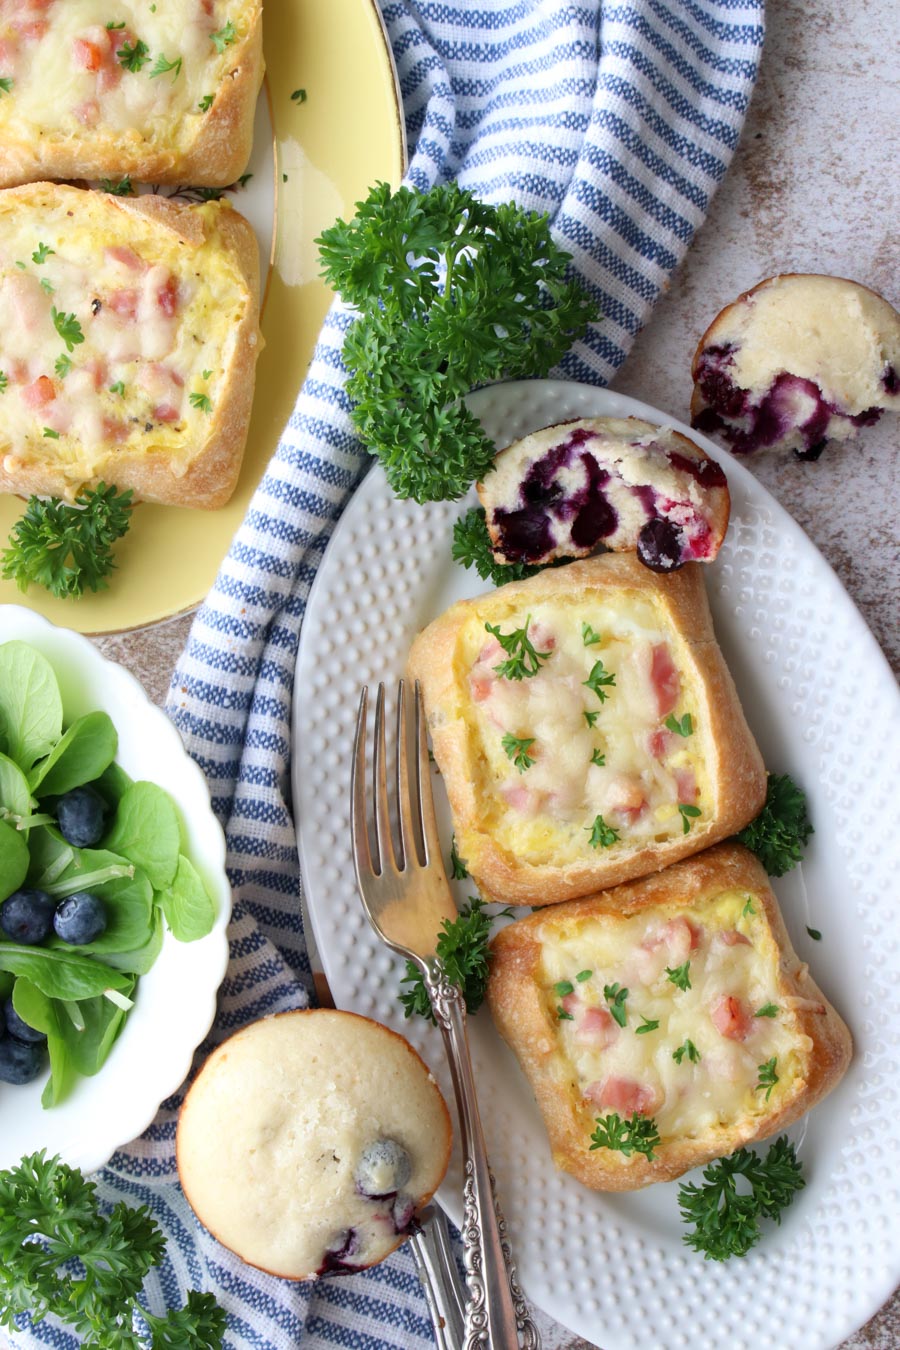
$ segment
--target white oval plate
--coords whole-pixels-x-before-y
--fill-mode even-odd
[[[794,945],[853,1030],[856,1054],[848,1074],[828,1100],[791,1132],[805,1167],[807,1187],[748,1257],[717,1265],[683,1246],[676,1182],[625,1195],[592,1193],[554,1170],[539,1115],[524,1077],[484,1011],[469,1023],[480,1105],[492,1161],[526,1292],[540,1307],[605,1350],[690,1347],[694,1350],[824,1350],[844,1339],[886,1301],[900,1277],[900,1122],[897,1043],[900,1039],[900,917],[895,894],[899,867],[895,778],[900,758],[900,697],[885,658],[838,580],[798,526],[740,463],[692,430],[644,404],[606,390],[556,381],[496,385],[470,396],[469,404],[499,448],[541,426],[582,416],[636,416],[690,435],[726,468],[732,500],[731,524],[720,556],[705,572],[718,637],[769,770],[790,773],[806,790],[816,831],[802,868],[775,883]],[[391,1025],[417,1044],[451,1097],[439,1035],[426,1024],[406,1022],[396,996],[402,965],[373,937],[357,901],[349,849],[349,770],[359,687],[400,677],[413,635],[454,601],[489,588],[450,560],[452,524],[472,500],[423,506],[394,499],[379,467],[369,474],[342,517],[319,570],[305,619],[295,681],[294,786],[303,874],[316,939],[337,1004]],[[458,1157],[439,1198],[457,1224],[462,1213]],[[806,926],[821,930],[822,941],[812,941]]]
[[[151,703],[138,681],[121,667],[105,659],[87,638],[53,625],[27,608],[0,604],[0,644],[15,639],[30,643],[49,660],[59,680],[66,723],[91,710],[107,711],[118,732],[117,762],[134,779],[149,780],[166,789],[179,806],[186,833],[186,851],[197,867],[217,905],[217,918],[211,934],[193,943],[178,943],[167,931],[158,961],[139,981],[134,1006],[104,1066],[95,1077],[80,1079],[61,1105],[44,1110],[40,1099],[47,1074],[27,1086],[0,1085],[0,1168],[12,1166],[24,1155],[42,1148],[88,1173],[100,1168],[120,1145],[140,1135],[153,1119],[160,1104],[180,1086],[189,1071],[194,1052],[213,1022],[218,988],[228,963],[227,927],[231,911],[231,891],[225,871],[225,839],[211,808],[205,778],[185,750],[176,730],[162,710]]]

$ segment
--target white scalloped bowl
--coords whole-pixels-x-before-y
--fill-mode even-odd
[[[194,1051],[212,1025],[218,989],[228,962],[227,928],[231,910],[231,892],[225,870],[225,845],[222,831],[212,811],[206,782],[198,766],[189,758],[174,726],[127,671],[104,658],[87,638],[54,626],[28,609],[4,604],[0,608],[0,644],[16,639],[29,643],[49,659],[59,680],[66,722],[93,709],[108,712],[119,734],[117,761],[132,778],[151,781],[166,789],[177,803],[185,826],[187,851],[217,903],[217,919],[209,936],[191,943],[176,942],[168,932],[156,963],[139,981],[134,1005],[104,1067],[92,1078],[81,1078],[61,1105],[44,1110],[40,1098],[47,1075],[26,1086],[0,1085],[0,1168],[14,1165],[23,1155],[42,1148],[88,1173],[101,1167],[121,1145],[141,1134],[153,1119],[161,1103],[179,1087],[189,1071]]]

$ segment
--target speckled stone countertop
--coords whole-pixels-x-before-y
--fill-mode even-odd
[[[760,279],[784,271],[823,272],[857,279],[900,305],[897,222],[900,217],[900,182],[896,170],[896,129],[900,119],[897,63],[888,66],[897,17],[887,0],[848,6],[831,0],[772,0],[761,76],[739,151],[700,236],[638,341],[614,387],[688,421],[691,352],[708,323],[725,304]],[[895,415],[864,431],[858,442],[828,449],[818,463],[803,464],[792,459],[760,458],[750,463],[760,480],[802,526],[837,573],[876,636],[895,672],[900,674],[900,531],[900,457],[897,452],[900,423]],[[105,654],[131,668],[157,702],[164,698],[173,665],[187,637],[191,620],[181,618],[145,631],[97,640]],[[900,1348],[900,1294],[845,1344],[855,1350]],[[544,1321],[546,1350],[590,1350],[586,1343]]]

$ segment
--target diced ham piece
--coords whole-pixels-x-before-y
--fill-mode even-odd
[[[683,965],[700,945],[702,931],[682,916],[677,916],[647,935],[633,953],[633,964],[640,982],[646,985],[652,984],[661,976],[664,969]]]
[[[170,423],[178,420],[181,415],[179,410],[175,408],[170,404],[159,404],[153,408],[153,417],[155,421],[166,423]]]
[[[672,712],[678,701],[680,690],[680,678],[671,656],[668,646],[664,642],[653,645],[651,661],[650,676],[656,698],[658,716],[663,719]]]
[[[46,20],[23,19],[17,19],[12,21],[11,27],[24,39],[28,41],[38,41],[44,37],[48,28],[48,24]]]
[[[145,272],[149,266],[131,247],[123,245],[106,246],[105,253],[107,259],[135,272]]]
[[[123,288],[110,292],[106,302],[109,308],[123,319],[132,320],[136,318],[141,293],[135,288]]]
[[[100,109],[98,101],[94,99],[89,99],[74,107],[73,110],[74,115],[82,125],[89,127],[96,126],[99,120],[100,113]]]
[[[510,806],[515,810],[527,815],[535,815],[539,809],[541,802],[541,795],[523,786],[515,785],[502,788],[503,794]]]
[[[747,937],[735,929],[720,931],[717,935],[718,940],[726,946],[731,947],[739,945],[752,945]]]
[[[73,41],[73,62],[77,69],[93,72],[100,70],[104,54],[100,47],[94,42],[78,37]]]
[[[102,420],[103,432],[104,438],[108,441],[119,443],[124,442],[128,437],[130,433],[130,428],[128,424],[119,419],[105,415]]]
[[[662,931],[662,940],[671,959],[669,965],[682,965],[700,945],[701,934],[698,928],[682,915],[668,921]]]
[[[693,768],[677,768],[674,772],[678,802],[684,804],[695,804],[699,793],[695,774]]]
[[[470,677],[470,688],[472,697],[475,702],[483,702],[489,698],[492,692],[494,684],[494,677],[489,675],[473,673]]]
[[[723,1037],[732,1040],[744,1040],[751,1029],[753,1020],[751,1015],[740,999],[734,996],[723,995],[713,1005],[710,1011],[711,1018],[716,1029]]]
[[[589,1085],[584,1094],[586,1098],[602,1110],[616,1113],[624,1118],[636,1114],[651,1117],[661,1104],[661,1097],[659,1091],[650,1085],[631,1079],[612,1075],[605,1079]]]
[[[652,731],[648,738],[648,750],[651,755],[658,760],[662,760],[668,752],[674,739],[673,733],[661,727]]]
[[[177,314],[178,302],[178,286],[177,279],[170,275],[158,288],[156,297],[158,306],[162,314],[169,318],[173,318]]]
[[[618,1037],[620,1028],[606,1008],[595,1006],[586,1009],[578,1024],[575,1034],[578,1040],[601,1050],[609,1047]]]
[[[27,407],[34,411],[41,410],[55,399],[56,393],[53,381],[48,376],[40,376],[32,383],[22,389],[22,398]]]

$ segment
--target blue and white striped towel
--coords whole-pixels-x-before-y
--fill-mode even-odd
[[[383,12],[400,77],[411,157],[407,182],[420,189],[453,178],[490,202],[508,200],[551,214],[556,235],[604,317],[562,362],[558,375],[603,385],[611,378],[702,221],[737,143],[758,68],[763,36],[763,0],[384,0]],[[299,878],[293,826],[285,798],[291,689],[299,633],[309,589],[335,521],[368,464],[349,422],[339,352],[349,315],[336,305],[326,320],[312,366],[283,439],[201,612],[173,680],[167,708],[210,783],[215,808],[226,830],[235,903],[230,965],[209,1046],[263,1013],[305,1005],[308,964],[298,923]],[[115,1155],[99,1181],[104,1198],[149,1203],[169,1238],[169,1257],[148,1287],[153,1307],[181,1302],[186,1287],[214,1289],[227,1311],[229,1348],[424,1347],[432,1344],[429,1320],[409,1256],[402,1252],[368,1274],[297,1288],[245,1267],[198,1228],[176,1183],[173,1143],[180,1096],[174,1097],[142,1138]],[[46,1323],[15,1338],[17,1343],[75,1347],[78,1339]]]

